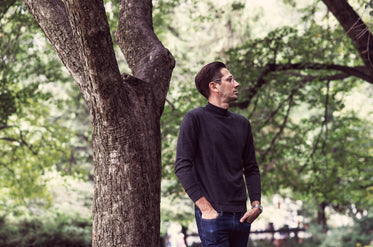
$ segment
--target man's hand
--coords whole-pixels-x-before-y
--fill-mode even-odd
[[[208,200],[204,197],[203,197],[199,199],[195,202],[195,203],[198,208],[199,208],[202,213],[202,218],[205,219],[214,219],[218,217],[218,213],[217,212],[212,206]]]
[[[240,220],[241,224],[242,223],[246,221],[251,224],[253,222],[254,222],[261,213],[261,210],[258,208],[253,208],[250,210],[248,210]],[[258,200],[252,203],[255,204],[259,204]]]

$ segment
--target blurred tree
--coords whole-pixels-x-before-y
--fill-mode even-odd
[[[153,246],[159,243],[159,219],[161,164],[160,121],[171,75],[174,65],[174,58],[163,46],[154,33],[152,21],[152,1],[120,0],[118,28],[115,33],[115,39],[124,55],[133,75],[125,74],[121,75],[115,55],[108,22],[103,1],[75,1],[34,1],[24,0],[27,6],[66,67],[78,85],[92,115],[94,162],[94,180],[95,184],[93,214],[93,246]]]
[[[62,125],[50,105],[63,105],[67,102],[58,97],[52,98],[52,87],[56,82],[63,83],[68,81],[67,73],[61,72],[61,65],[56,56],[51,55],[51,49],[45,43],[34,21],[20,1],[1,1],[0,6],[0,139],[0,166],[1,208],[11,213],[17,209],[16,205],[49,204],[50,196],[44,183],[46,178],[42,177],[47,169],[57,164],[63,169],[67,169],[64,161],[69,160],[69,153],[71,146],[68,141],[73,135],[73,131]]]

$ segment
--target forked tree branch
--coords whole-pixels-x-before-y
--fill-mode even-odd
[[[118,30],[115,34],[115,39],[121,49],[134,76],[144,81],[151,83],[158,108],[162,112],[169,86],[172,71],[175,65],[174,59],[170,52],[165,48],[154,33],[152,19],[152,0],[146,0],[140,1],[132,0],[121,0],[119,17]]]

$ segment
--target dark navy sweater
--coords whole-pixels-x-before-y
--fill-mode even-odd
[[[215,210],[219,211],[236,212],[243,212],[247,210],[246,205],[247,198],[246,193],[246,186],[251,202],[261,200],[261,186],[259,170],[256,159],[254,146],[250,123],[245,117],[231,112],[226,109],[220,108],[208,103],[205,107],[197,108],[192,110],[185,115],[181,125],[177,146],[177,150],[175,166],[175,172],[186,192],[194,202],[204,196],[211,203]]]

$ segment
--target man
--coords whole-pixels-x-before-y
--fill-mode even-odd
[[[238,88],[239,84],[230,73],[223,62],[213,62],[204,66],[195,78],[196,87],[201,94],[208,99],[208,104],[204,107],[194,109],[186,114],[180,127],[175,166],[175,172],[188,195],[195,204],[195,213],[198,230],[203,246],[246,247],[248,240],[251,224],[263,210],[260,204],[261,192],[260,176],[256,157],[250,123],[247,119],[240,115],[228,111],[229,104],[238,98]],[[251,208],[247,211],[246,200],[247,202],[246,187],[251,201]]]

